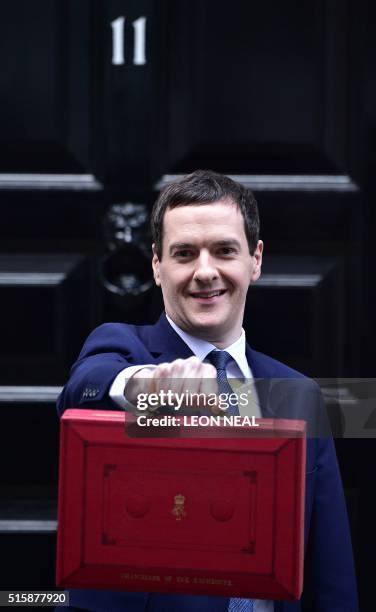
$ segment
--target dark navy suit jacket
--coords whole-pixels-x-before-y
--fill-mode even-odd
[[[275,602],[275,612],[297,612],[304,610],[318,612],[356,612],[358,608],[353,558],[344,497],[332,436],[309,437],[307,443],[305,526],[305,572],[303,598],[298,602]],[[71,375],[58,400],[58,411],[60,415],[69,407],[118,409],[109,397],[109,390],[116,375],[127,366],[167,362],[192,356],[191,351],[162,315],[158,322],[151,326],[138,326],[116,323],[102,325],[91,333],[71,371]],[[259,379],[258,392],[263,416],[273,416],[306,419],[310,428],[322,430],[325,418],[320,391],[315,383],[279,362],[247,347],[247,359],[255,379]],[[228,609],[228,599],[211,597],[84,590],[71,590],[70,605],[89,610],[104,612],[224,612]]]

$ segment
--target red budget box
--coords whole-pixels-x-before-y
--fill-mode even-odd
[[[135,420],[121,412],[78,410],[66,410],[61,422],[58,528],[57,583],[62,587],[161,592],[273,599],[298,599],[302,593],[304,532],[305,425],[303,421],[258,419],[259,427],[237,426],[187,427],[187,423],[164,431],[165,437],[131,437],[125,427],[126,418],[131,431]]]

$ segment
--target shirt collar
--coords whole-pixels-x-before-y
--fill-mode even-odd
[[[182,330],[166,313],[166,319],[175,331],[188,346],[193,353],[203,362],[205,359],[212,350],[219,350],[214,345],[206,341],[193,336]],[[246,358],[246,338],[244,329],[242,329],[240,337],[233,343],[224,349],[229,353],[238,367],[242,376],[246,379],[252,376],[251,371]]]

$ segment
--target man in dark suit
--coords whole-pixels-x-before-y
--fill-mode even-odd
[[[263,379],[266,383],[257,387],[260,412],[255,415],[304,418],[310,423],[323,419],[322,400],[317,386],[294,370],[252,349],[247,345],[242,324],[247,293],[250,284],[258,279],[261,271],[263,245],[259,238],[259,222],[257,204],[251,192],[228,178],[208,171],[198,171],[171,184],[160,195],[152,212],[153,250],[152,265],[156,284],[162,288],[165,312],[154,326],[137,326],[122,324],[105,324],[96,329],[89,337],[71,371],[71,376],[58,401],[59,414],[69,407],[133,409],[138,392],[166,390],[189,378],[196,387],[191,391],[204,391],[209,383],[216,385],[219,372],[214,366],[213,351],[222,351],[226,361],[223,372],[225,377]],[[320,612],[356,612],[358,608],[351,546],[344,498],[332,438],[326,437],[308,439],[307,454],[305,528],[305,551],[306,573],[302,602],[237,601],[223,598],[77,590],[71,592],[71,606],[89,610],[144,612],[223,612],[243,608],[257,612],[297,612],[301,610]]]

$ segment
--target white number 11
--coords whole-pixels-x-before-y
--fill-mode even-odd
[[[112,34],[112,65],[121,65],[125,64],[125,59],[124,52],[125,46],[124,42],[125,34],[125,17],[121,16],[111,22]],[[132,22],[134,33],[133,60],[133,65],[146,65],[146,60],[145,50],[146,44],[146,17],[143,16]]]

